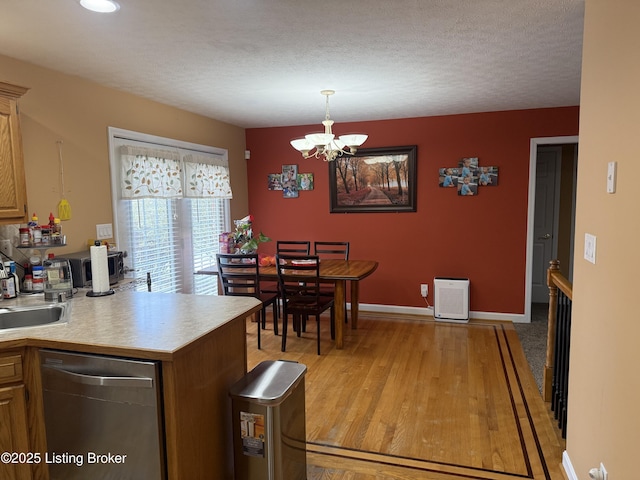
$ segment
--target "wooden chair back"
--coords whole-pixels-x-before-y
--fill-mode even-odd
[[[289,301],[298,304],[314,302],[319,294],[319,277],[320,261],[318,256],[308,255],[278,254],[276,257],[276,263],[278,271],[278,278],[282,296],[285,304]]]
[[[333,242],[315,241],[314,244],[314,254],[322,258],[335,258],[347,260],[349,259],[349,241],[339,242]]]
[[[258,254],[216,254],[219,280],[222,286],[224,295],[235,296],[251,296],[256,298],[262,302],[262,308],[258,316],[257,329],[257,337],[258,349],[261,349],[261,335],[260,330],[266,328],[266,306],[272,305],[273,309],[273,320],[274,334],[278,335],[277,312],[278,301],[279,295],[275,292],[261,292],[260,285]]]
[[[276,261],[280,289],[283,305],[282,352],[286,350],[287,325],[289,313],[293,316],[294,329],[298,335],[304,330],[308,316],[315,316],[317,327],[317,353],[320,354],[320,314],[326,310],[331,309],[331,337],[335,338],[334,296],[321,295],[320,284],[320,258],[316,255],[295,255],[277,254]]]
[[[276,250],[277,254],[297,254],[310,255],[310,241],[284,241],[278,240],[276,243]]]
[[[217,254],[218,273],[223,290],[224,295],[237,296],[251,296],[259,298],[259,290],[258,254]]]

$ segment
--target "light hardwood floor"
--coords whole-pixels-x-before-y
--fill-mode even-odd
[[[345,350],[335,350],[330,340],[327,317],[322,326],[322,356],[315,353],[315,323],[311,321],[300,339],[290,332],[287,339],[287,353],[280,352],[280,338],[273,335],[270,323],[262,333],[262,350],[257,350],[256,323],[247,323],[248,369],[265,360],[287,359],[305,364],[308,369],[305,377],[308,480],[373,480],[396,479],[455,480],[466,479],[504,480],[511,479],[561,480],[566,478],[560,465],[564,444],[541,397],[512,324],[502,322],[472,321],[468,324],[444,323],[410,317],[390,317],[363,314],[359,320],[358,331],[345,327]]]

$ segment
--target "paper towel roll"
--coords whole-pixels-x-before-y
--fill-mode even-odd
[[[90,249],[92,283],[92,289],[94,293],[103,293],[109,291],[110,287],[109,282],[109,275],[107,255],[107,246],[91,246]]]

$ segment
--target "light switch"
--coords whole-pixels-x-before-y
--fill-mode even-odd
[[[112,224],[97,224],[96,227],[96,239],[99,240],[103,240],[112,239],[113,235]]]
[[[594,264],[596,263],[596,236],[586,233],[585,232],[584,254],[584,258],[588,261]]]
[[[616,187],[617,162],[613,161],[608,163],[607,178],[607,193],[615,193]]]

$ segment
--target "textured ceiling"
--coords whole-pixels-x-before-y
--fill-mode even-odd
[[[584,0],[164,0],[119,0],[121,8],[115,15],[97,14],[84,10],[76,0],[3,0],[0,16],[0,54],[43,66],[243,127],[263,127],[320,123],[324,116],[324,98],[319,92],[323,89],[337,90],[330,102],[332,119],[339,122],[574,105],[579,105]]]

